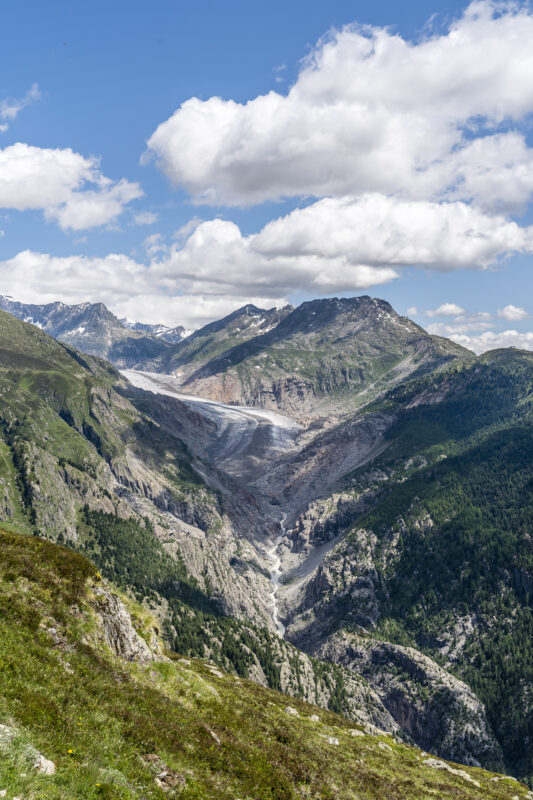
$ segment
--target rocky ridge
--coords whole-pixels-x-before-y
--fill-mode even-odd
[[[294,308],[264,311],[247,306],[224,319],[201,330],[158,360],[153,367],[156,371],[171,372],[176,376],[183,391],[221,402],[280,410],[296,419],[334,418],[357,405],[361,405],[410,376],[420,375],[433,370],[456,358],[468,358],[472,354],[452,342],[431,336],[407,318],[399,316],[387,302],[364,296],[311,301]],[[257,330],[249,334],[257,323]]]
[[[0,308],[25,322],[35,325],[57,339],[88,354],[104,358],[121,367],[141,365],[162,355],[171,345],[182,340],[187,334],[182,326],[171,328],[161,325],[148,325],[120,320],[101,303],[83,303],[76,305],[70,305],[60,302],[55,302],[41,305],[20,303],[7,296],[0,296]]]

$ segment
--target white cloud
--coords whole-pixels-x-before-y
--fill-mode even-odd
[[[520,333],[514,330],[508,330],[503,332],[487,331],[477,336],[471,336],[464,334],[455,333],[450,335],[453,340],[467,348],[472,350],[478,354],[491,350],[501,348],[514,347],[526,350],[533,350],[533,332]]]
[[[446,316],[456,316],[460,315],[464,313],[464,309],[455,303],[445,302],[437,308],[433,310],[429,310],[425,311],[425,315],[430,318]]]
[[[432,323],[427,326],[427,331],[432,334],[453,338],[473,332],[485,331],[491,327],[491,321],[483,319],[476,315],[470,318],[458,318],[452,323]]]
[[[146,225],[151,225],[155,224],[158,220],[158,214],[150,211],[143,211],[138,213],[133,216],[133,224],[142,226]]]
[[[281,296],[271,297],[263,293],[255,294],[235,289],[231,294],[190,291],[191,283],[172,275],[166,265],[153,262],[147,266],[121,254],[112,254],[102,258],[81,256],[59,257],[24,250],[13,258],[0,263],[0,291],[23,302],[44,303],[60,299],[68,303],[77,303],[85,301],[103,301],[119,316],[148,322],[159,321],[170,325],[181,324],[194,328],[220,317],[247,303],[268,307],[286,304],[287,300]]]
[[[454,338],[471,332],[488,330],[493,323],[493,318],[491,314],[483,311],[471,313],[467,312],[459,306],[453,303],[444,303],[437,309],[431,312],[425,312],[428,317],[445,317],[452,316],[454,319],[444,322],[435,322],[428,325],[427,329],[429,333]]]
[[[0,133],[6,132],[9,126],[9,122],[12,122],[18,115],[22,109],[41,98],[41,93],[38,84],[34,83],[26,93],[23,98],[16,100],[3,100],[0,104],[0,120],[4,121],[0,126]]]
[[[262,233],[255,236],[243,236],[235,224],[226,220],[215,219],[199,224],[183,245],[178,242],[158,265],[160,281],[177,276],[189,286],[191,291],[225,294],[244,292],[262,295],[283,297],[288,292],[296,290],[317,293],[345,290],[358,290],[385,283],[396,277],[396,273],[391,267],[370,265],[357,261],[353,262],[345,254],[325,253],[318,248],[313,252],[292,247],[283,252],[269,246],[266,240],[261,239]]]
[[[505,319],[509,321],[516,321],[524,319],[528,317],[528,313],[524,308],[515,306],[510,304],[505,307],[497,310],[498,317]]]
[[[0,151],[0,207],[22,211],[32,209],[42,210],[48,220],[57,221],[63,230],[79,230],[104,225],[113,221],[121,214],[128,203],[142,195],[140,185],[123,180],[113,182],[101,173],[98,158],[86,158],[70,149],[45,149],[22,143],[17,143]]]
[[[213,96],[209,100],[189,99],[148,139],[147,157],[153,157],[172,182],[183,187],[199,202],[245,205],[294,196],[351,196],[372,192],[399,195],[413,199],[461,199],[484,206],[511,208],[526,201],[533,190],[533,158],[519,127],[533,110],[533,12],[516,2],[474,2],[444,33],[430,34],[417,41],[407,41],[388,30],[352,25],[323,39],[306,60],[295,83],[286,95],[274,91],[243,104]]]
[[[406,315],[410,317],[419,315],[418,314],[418,310],[416,306],[410,306],[406,311]]]
[[[461,202],[449,203],[413,202],[371,193],[360,198],[326,198],[269,223],[256,237],[251,237],[251,247],[271,259],[275,256],[289,258],[297,256],[321,259],[325,268],[329,262],[329,278],[323,281],[339,285],[339,269],[349,276],[349,270],[362,265],[376,269],[414,266],[445,271],[467,268],[486,269],[510,252],[529,252],[533,247],[533,228],[523,228],[501,216],[490,216]],[[334,265],[337,272],[331,274]]]
[[[164,244],[161,234],[157,233],[153,233],[144,239],[143,246],[147,254],[151,257],[155,256],[159,253],[166,252],[168,249],[167,245]]]
[[[263,306],[283,301],[295,291],[314,295],[361,291],[385,284],[398,276],[400,269],[408,265],[448,270],[470,267],[487,268],[504,252],[532,248],[531,232],[501,218],[490,217],[462,203],[435,204],[424,202],[415,203],[373,195],[361,198],[325,199],[267,224],[257,235],[243,235],[235,223],[221,219],[195,220],[168,246],[157,232],[147,237],[144,244],[151,262],[144,264],[119,254],[98,258],[76,256],[61,258],[25,251],[9,261],[0,262],[0,291],[18,297],[30,287],[37,296],[58,297],[58,286],[66,302],[103,298],[130,317],[134,307],[149,309],[148,299],[161,298],[162,307],[172,307],[177,297],[188,296],[190,307],[184,306],[188,326],[209,307],[220,309],[261,297]],[[483,314],[466,318],[461,307],[447,302],[429,316],[456,315],[455,323],[478,325],[488,322]],[[191,301],[195,296],[202,298],[198,312]]]

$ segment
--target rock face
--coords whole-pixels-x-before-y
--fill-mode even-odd
[[[299,646],[311,651],[333,631],[345,625],[351,625],[368,630],[372,629],[380,617],[380,593],[382,588],[378,570],[379,563],[376,556],[377,538],[373,532],[361,528],[352,533],[350,539],[342,539],[326,554],[318,566],[301,585],[298,592],[293,594],[288,612],[287,634],[289,639]],[[389,544],[394,551],[394,540]]]
[[[116,655],[128,661],[146,663],[155,660],[154,654],[146,642],[142,639],[133,626],[131,618],[120,598],[109,590],[106,585],[94,587],[95,601],[95,609],[101,621],[106,640]]]
[[[385,707],[400,727],[419,747],[459,763],[501,769],[503,761],[501,750],[494,737],[487,720],[485,708],[469,687],[415,649],[360,637],[340,631],[317,649],[317,656],[345,666],[363,676],[380,698]]]

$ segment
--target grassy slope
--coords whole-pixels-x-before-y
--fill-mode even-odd
[[[175,660],[145,666],[126,664],[95,643],[95,618],[90,606],[91,586],[100,581],[95,568],[80,555],[47,542],[1,530],[0,539],[0,721],[15,731],[15,739],[0,737],[0,789],[33,800],[158,798],[165,796],[154,781],[156,770],[140,758],[153,753],[186,782],[173,791],[181,798],[228,800],[289,800],[301,797],[313,798],[415,800],[426,798],[526,798],[528,790],[512,780],[492,781],[493,776],[479,769],[462,768],[480,787],[460,776],[425,766],[419,751],[382,736],[351,736],[352,727],[345,719],[292,700],[297,716],[286,713],[287,698],[244,681],[214,673],[207,663]],[[57,765],[55,776],[37,775],[32,768],[35,747]],[[318,712],[319,722],[310,718]]]

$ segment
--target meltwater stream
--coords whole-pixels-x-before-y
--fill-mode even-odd
[[[281,584],[281,577],[282,573],[281,566],[281,561],[278,550],[285,532],[285,526],[286,514],[283,514],[280,521],[281,534],[275,540],[273,546],[266,552],[272,564],[271,571],[271,576],[272,590],[270,594],[270,606],[272,610],[272,618],[277,630],[279,636],[283,639],[285,632],[285,627],[280,619],[279,614],[278,590]]]

